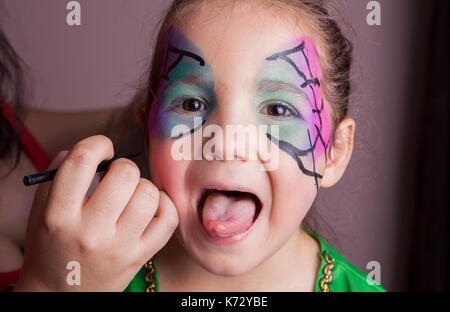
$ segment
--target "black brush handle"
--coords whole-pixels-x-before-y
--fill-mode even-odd
[[[53,180],[54,177],[58,169],[54,169],[52,170],[51,170],[40,173],[31,174],[23,177],[23,182],[25,186],[30,186],[36,184],[45,182]],[[140,155],[140,153],[137,153],[123,157],[115,156],[109,160],[105,160],[100,163],[97,168],[96,172],[101,172],[106,171],[111,163],[115,160],[119,158],[125,158],[130,159],[139,155]]]

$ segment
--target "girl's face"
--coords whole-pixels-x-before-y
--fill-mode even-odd
[[[291,20],[273,12],[238,4],[233,10],[216,13],[211,7],[195,10],[182,27],[178,25],[167,35],[163,65],[160,71],[160,89],[149,113],[149,139],[150,171],[153,182],[170,196],[178,210],[180,223],[176,236],[188,253],[205,269],[215,274],[232,276],[245,273],[258,265],[281,248],[296,231],[315,198],[326,165],[331,129],[329,113],[320,91],[322,77],[314,38],[304,32]],[[250,144],[250,133],[245,144],[236,137],[227,134],[226,126],[254,127],[257,131],[258,145]],[[262,155],[262,144],[270,151],[268,159]],[[265,171],[271,159],[276,159],[276,166]],[[213,127],[219,128],[212,138],[209,130]],[[180,150],[184,150],[184,157],[179,157]]]

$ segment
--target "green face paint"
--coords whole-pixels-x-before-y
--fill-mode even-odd
[[[149,113],[154,116],[149,116],[149,126],[150,132],[164,138],[172,138],[172,129],[177,126],[184,125],[189,129],[189,133],[196,131],[201,125],[194,125],[194,117],[201,117],[204,122],[216,105],[216,99],[214,91],[214,83],[212,71],[205,58],[196,46],[191,42],[180,32],[174,30],[168,33],[167,51],[162,72],[160,88],[159,87],[155,109]]]
[[[323,101],[320,89],[320,82],[322,75],[320,69],[319,58],[312,37],[301,37],[289,48],[281,52],[276,53],[268,57],[258,76],[260,80],[270,79],[280,80],[276,83],[279,87],[278,93],[287,93],[296,94],[297,99],[291,97],[291,101],[287,107],[294,109],[294,114],[275,118],[271,115],[271,120],[276,120],[280,128],[279,137],[272,137],[268,132],[267,137],[276,143],[280,148],[294,159],[303,173],[314,178],[315,184],[318,190],[318,179],[323,178],[316,170],[316,158],[323,154],[327,157],[327,150],[331,136],[331,125]],[[268,101],[277,102],[275,98]]]
[[[257,77],[258,85],[256,95],[254,99],[257,113],[257,122],[261,125],[277,125],[279,128],[279,139],[290,142],[300,149],[307,149],[307,143],[304,137],[309,126],[309,121],[312,117],[311,106],[307,96],[303,90],[298,86],[298,79],[288,64],[284,62],[280,62],[276,64],[265,64]]]
[[[265,60],[255,79],[257,85],[253,102],[254,119],[260,125],[268,125],[267,137],[276,143],[284,151],[294,158],[302,172],[315,178],[316,187],[321,176],[316,172],[315,165],[316,158],[327,151],[331,134],[331,126],[323,102],[320,90],[321,73],[317,54],[312,38],[302,37],[293,42],[287,50],[273,54]],[[194,132],[202,126],[217,104],[213,71],[200,50],[181,33],[173,30],[168,35],[167,50],[155,107],[151,110],[149,118],[149,130],[162,138],[177,138]],[[279,130],[277,138],[270,135],[272,125],[277,125]],[[182,133],[171,133],[178,125],[188,129]],[[201,117],[203,123],[195,124],[195,117]]]

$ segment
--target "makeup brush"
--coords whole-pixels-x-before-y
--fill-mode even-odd
[[[25,186],[30,186],[36,184],[45,182],[53,180],[54,177],[57,171],[57,169],[52,169],[54,170],[51,170],[40,173],[31,174],[23,177],[23,182]],[[97,168],[96,172],[102,172],[107,170],[111,163],[115,160],[119,158],[125,158],[130,159],[140,155],[142,153],[137,153],[126,156],[120,157],[115,155],[114,157],[109,160],[105,160],[100,163]]]

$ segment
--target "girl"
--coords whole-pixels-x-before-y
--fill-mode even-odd
[[[53,165],[60,167],[53,182],[38,187],[31,215],[23,271],[15,290],[76,290],[179,291],[382,291],[381,286],[377,285],[325,243],[319,235],[301,226],[320,188],[334,186],[344,173],[352,152],[355,122],[346,116],[350,86],[351,46],[320,1],[266,0],[228,1],[177,0],[173,3],[161,27],[151,68],[147,101],[142,104],[141,117],[146,126],[148,161],[151,181],[141,178],[137,166],[125,159],[115,160],[91,198],[85,195],[99,161],[113,157],[111,140],[101,136],[90,137],[76,144],[70,151],[60,153]],[[74,288],[66,283],[66,264],[77,260],[83,273],[79,285]],[[248,130],[244,143],[226,130],[230,127]],[[252,132],[254,126],[265,131]]]

